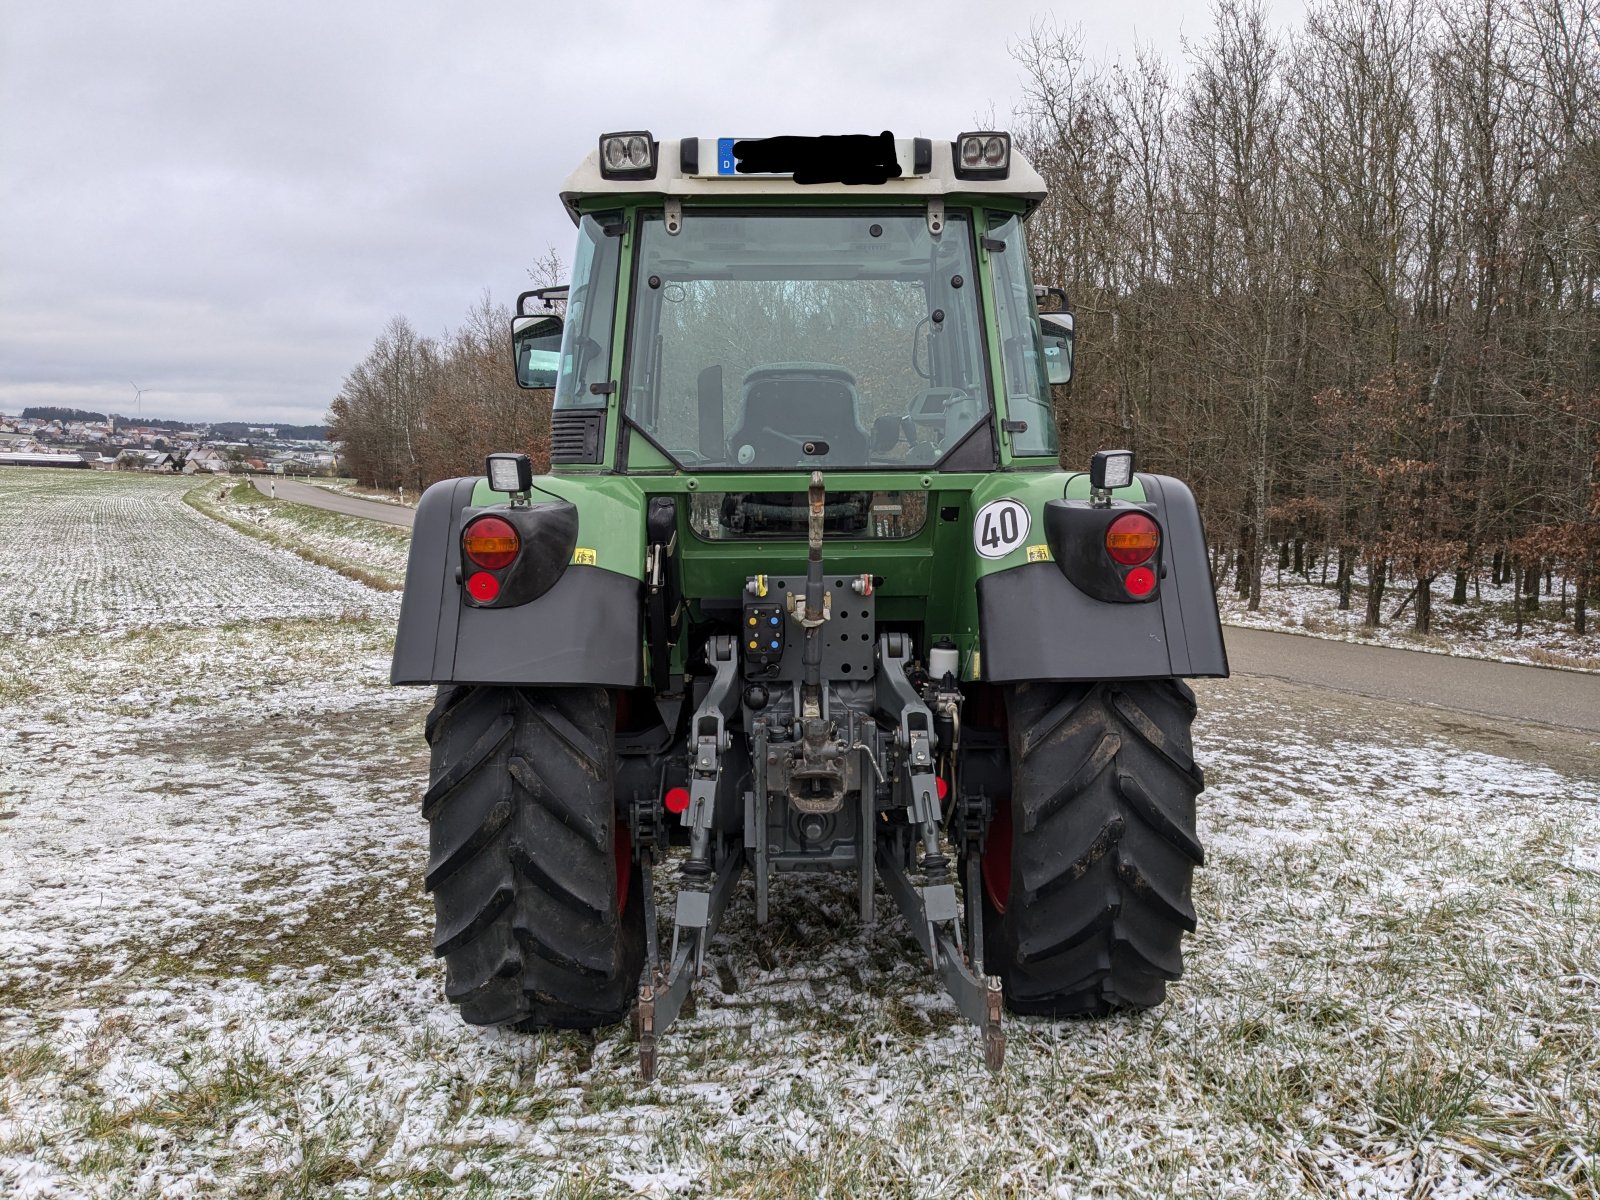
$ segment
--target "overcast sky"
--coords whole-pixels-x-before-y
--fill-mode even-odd
[[[453,3],[189,0],[20,0],[0,4],[0,412],[45,403],[133,413],[136,382],[145,414],[181,418],[319,421],[342,379],[394,313],[432,334],[457,324],[486,287],[505,302],[526,285],[526,269],[552,245],[569,258],[572,230],[555,194],[559,183],[605,129],[650,128],[657,136],[872,132],[949,137],[992,110],[1003,128],[1021,90],[1010,47],[1037,19],[1082,26],[1090,54],[1107,60],[1130,52],[1136,36],[1177,57],[1180,36],[1203,37],[1211,26],[1203,7],[1164,0],[888,4],[871,0],[752,0],[664,5],[468,0]],[[1296,19],[1300,3],[1276,0],[1276,19]]]

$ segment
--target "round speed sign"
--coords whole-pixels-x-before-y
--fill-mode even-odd
[[[1030,510],[1022,503],[1013,499],[999,499],[986,504],[975,515],[973,527],[974,546],[979,554],[988,559],[1001,558],[1022,546],[1026,540],[1031,524]]]

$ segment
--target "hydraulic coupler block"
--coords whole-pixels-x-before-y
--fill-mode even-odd
[[[747,584],[741,627],[744,673],[747,677],[766,678],[774,676],[783,658],[786,643],[784,607],[780,600],[768,594],[767,576],[755,576]]]
[[[756,575],[747,580],[741,611],[739,644],[745,678],[772,682],[801,683],[804,675],[805,630],[791,612],[790,597],[794,599],[793,613],[804,611],[805,576]],[[875,673],[876,596],[851,591],[849,577],[826,576],[827,594],[832,600],[828,622],[816,632],[821,641],[821,678],[831,682],[871,681]]]

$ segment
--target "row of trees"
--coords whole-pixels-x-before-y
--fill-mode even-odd
[[[364,484],[417,491],[438,479],[480,472],[486,453],[522,449],[543,463],[548,461],[549,394],[521,391],[512,375],[509,350],[510,310],[484,295],[460,327],[437,338],[420,335],[404,317],[393,317],[368,354],[346,377],[328,412],[329,437],[341,444],[348,471]]]
[[[1096,445],[1132,444],[1145,463],[1189,479],[1200,495],[1224,580],[1256,607],[1273,558],[1335,559],[1344,606],[1358,570],[1368,580],[1367,621],[1377,623],[1387,581],[1404,580],[1418,629],[1428,629],[1434,579],[1453,576],[1453,599],[1464,600],[1469,576],[1491,561],[1498,580],[1515,567],[1529,588],[1552,566],[1573,578],[1579,631],[1600,566],[1600,27],[1595,0],[1314,0],[1300,29],[1279,34],[1250,0],[1218,0],[1212,33],[1175,65],[1146,50],[1106,68],[1091,65],[1077,34],[1040,26],[1017,49],[1026,76],[1020,143],[1047,179],[1052,196],[1030,225],[1037,277],[1068,284],[1080,322],[1079,373],[1062,415],[1068,461],[1081,462]]]

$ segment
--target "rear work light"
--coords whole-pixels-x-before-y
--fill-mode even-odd
[[[954,169],[957,177],[965,179],[1003,179],[1008,178],[1011,142],[1010,135],[1003,131],[960,133],[954,144]]]
[[[463,531],[462,542],[465,553],[472,563],[488,570],[499,570],[511,565],[520,550],[520,538],[513,526],[501,518],[487,515],[474,518]]]
[[[1106,531],[1105,542],[1107,550],[1113,559],[1120,564],[1134,566],[1148,562],[1155,554],[1159,547],[1160,537],[1159,528],[1152,519],[1141,513],[1127,513],[1113,520]]]

